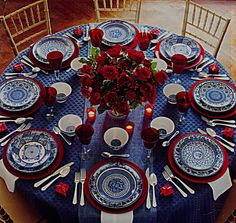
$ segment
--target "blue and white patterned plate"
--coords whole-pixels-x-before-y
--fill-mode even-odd
[[[192,62],[194,60],[199,57],[200,53],[200,47],[198,43],[194,40],[188,37],[172,35],[171,36],[163,40],[160,45],[160,51],[163,56],[167,59],[170,60],[173,55],[176,54],[181,54],[187,57],[188,61],[188,62]]]
[[[235,107],[236,103],[236,93],[234,88],[229,84],[225,82],[218,80],[205,80],[207,81],[203,81],[196,85],[193,91],[193,97],[196,104],[203,109],[212,112],[218,112],[218,113],[230,111],[231,109]]]
[[[17,135],[12,139],[8,145],[7,151],[6,155],[9,163],[14,169],[20,172],[27,173],[33,173],[44,170],[46,168],[56,159],[58,148],[56,141],[50,134],[44,131],[36,130],[29,129]]]
[[[40,88],[37,83],[30,79],[22,78],[16,78],[14,79],[10,79],[3,82],[0,87],[0,107],[5,110],[10,111],[21,111],[27,109],[36,103],[40,96]]]
[[[143,186],[142,180],[140,174],[131,166],[125,163],[117,162],[108,163],[101,166],[92,174],[89,180],[89,191],[93,198],[101,205],[108,208],[119,209],[128,207],[138,200],[141,195]]]
[[[127,22],[119,20],[109,20],[111,21],[107,21],[98,25],[97,28],[101,29],[104,33],[103,40],[102,38],[102,43],[108,46],[114,46],[115,44],[126,45],[132,42],[133,41],[136,34],[135,30],[133,26]]]
[[[224,161],[224,155],[222,150],[218,144],[213,140],[210,137],[199,134],[191,134],[181,138],[176,144],[174,150],[173,157],[175,162],[180,169],[186,173],[192,176],[197,177],[207,177],[211,176],[215,174],[220,170],[223,165]]]
[[[73,55],[75,48],[73,43],[69,38],[61,36],[49,36],[42,38],[42,39],[35,43],[32,49],[33,56],[40,62],[42,63],[49,64],[47,60],[47,54],[53,51],[60,51],[63,55],[63,62],[67,60]]]

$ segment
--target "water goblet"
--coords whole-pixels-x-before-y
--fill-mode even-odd
[[[145,52],[148,48],[151,40],[151,34],[146,32],[140,32],[139,37],[139,47],[145,54]]]
[[[176,83],[181,83],[180,79],[176,78],[177,74],[181,74],[183,71],[187,63],[187,57],[181,54],[176,54],[171,57],[171,58],[173,73],[174,77],[173,78],[173,82]]]
[[[49,120],[53,119],[54,117],[54,105],[56,101],[57,90],[55,88],[51,87],[46,87],[45,104],[48,108],[48,110],[46,114],[46,118]]]
[[[90,144],[92,137],[94,133],[94,129],[93,129],[92,125],[86,124],[82,124],[78,126],[77,126],[75,130],[75,133],[82,145],[82,153],[81,151],[80,156],[82,160],[86,160],[89,159],[89,154],[88,154],[90,150],[88,146]]]
[[[177,107],[179,112],[178,124],[180,125],[184,123],[186,118],[185,117],[188,110],[190,106],[190,100],[189,102],[188,92],[183,91],[178,93],[177,92],[176,99],[177,103]]]
[[[144,128],[141,133],[141,137],[143,141],[145,148],[146,146],[147,152],[147,161],[149,161],[151,156],[152,151],[155,145],[159,139],[159,137],[160,135],[158,130],[154,128],[150,127],[146,128]]]
[[[59,51],[52,51],[47,54],[47,59],[52,70],[53,68],[54,72],[54,73],[56,81],[60,81],[59,74],[59,72],[62,66],[63,54]]]
[[[89,32],[89,34],[91,41],[91,42],[94,48],[95,47],[99,47],[100,49],[102,42],[102,38],[104,34],[104,33],[101,29],[95,28],[93,30],[92,28]]]

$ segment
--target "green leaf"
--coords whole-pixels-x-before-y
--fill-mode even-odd
[[[90,50],[90,57],[94,59],[100,54],[100,49],[96,47],[91,47]]]
[[[79,61],[82,63],[87,63],[89,60],[86,58],[82,57]]]
[[[97,109],[98,113],[101,114],[106,110],[104,107],[99,106]]]
[[[152,70],[155,70],[157,66],[157,62],[152,61],[151,66]]]

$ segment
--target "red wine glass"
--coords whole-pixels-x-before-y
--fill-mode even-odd
[[[177,107],[179,112],[178,124],[180,124],[180,125],[184,123],[186,118],[185,117],[188,110],[190,106],[190,100],[189,102],[188,92],[183,91],[178,93],[177,92],[176,99],[177,103]]]
[[[181,54],[176,54],[171,57],[172,67],[174,76],[173,78],[173,82],[177,83],[181,83],[180,79],[176,78],[177,74],[181,74],[183,71],[187,63],[187,57]]]
[[[51,69],[55,70],[54,71],[54,73],[56,81],[60,81],[59,74],[59,72],[62,66],[63,54],[59,51],[52,51],[47,54],[47,59],[50,65]]]
[[[158,130],[154,128],[150,127],[143,129],[141,133],[141,137],[143,141],[145,148],[146,146],[147,152],[147,159],[149,160],[151,156],[152,151],[155,145],[159,139],[160,135]]]
[[[82,147],[82,151],[80,155],[83,160],[85,160],[89,158],[89,154],[88,154],[90,150],[88,146],[90,144],[92,137],[94,133],[94,129],[93,129],[92,125],[86,124],[82,124],[78,126],[77,126],[75,130],[75,133],[79,140],[83,146]]]
[[[56,101],[57,90],[55,88],[51,87],[47,87],[45,88],[46,90],[45,100],[45,104],[48,108],[48,110],[46,116],[47,119],[52,119],[54,116],[54,105]]]

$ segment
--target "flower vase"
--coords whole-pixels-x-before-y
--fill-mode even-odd
[[[123,120],[127,118],[127,115],[122,114],[115,112],[113,111],[115,110],[108,110],[107,112],[110,118],[112,118],[114,120]]]

